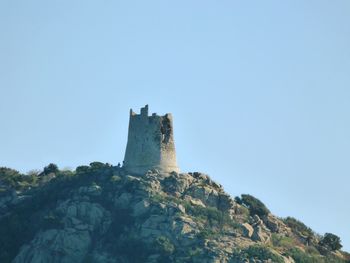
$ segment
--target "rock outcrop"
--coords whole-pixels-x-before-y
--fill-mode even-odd
[[[105,262],[109,263],[148,262],[205,262],[209,263],[258,262],[294,262],[293,257],[294,253],[304,253],[312,248],[317,252],[317,237],[309,238],[313,241],[309,245],[299,241],[299,236],[282,220],[270,214],[263,216],[253,215],[246,206],[238,203],[226,193],[221,185],[213,181],[209,176],[199,173],[178,173],[162,174],[156,171],[150,171],[142,176],[135,176],[118,167],[102,166],[97,169],[95,165],[89,168],[80,168],[72,176],[58,176],[46,184],[26,192],[26,199],[19,202],[16,193],[12,192],[0,199],[1,216],[0,241],[3,245],[0,251],[0,262],[33,263]],[[337,258],[345,260],[346,255],[340,253]],[[5,245],[6,240],[11,243]],[[11,235],[16,237],[13,241]]]

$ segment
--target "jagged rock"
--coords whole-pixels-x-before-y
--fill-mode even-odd
[[[197,229],[197,225],[192,219],[192,218],[185,216],[180,216],[182,217],[178,217],[174,223],[174,227],[175,231],[181,235],[187,234],[190,233],[195,234],[193,233],[197,233],[200,231]]]
[[[122,262],[115,257],[105,252],[94,251],[94,253],[90,256],[92,260],[91,261],[91,262],[98,263],[117,263]]]
[[[256,226],[255,228],[254,226],[254,231],[252,237],[251,235],[252,240],[261,242],[265,243],[270,240],[270,235],[268,233],[264,232],[262,227],[260,226]]]
[[[153,254],[155,255],[150,255],[148,258],[146,263],[158,263],[161,256],[160,254]]]
[[[295,263],[294,259],[292,257],[288,256],[283,256],[284,263]]]
[[[137,217],[142,215],[148,212],[149,210],[150,203],[146,200],[143,200],[139,202],[135,205],[134,204],[133,211],[133,215]]]
[[[184,198],[184,200],[188,201],[191,205],[203,207],[206,207],[200,199],[189,197],[191,196],[186,195]]]
[[[34,239],[28,245],[24,245],[14,260],[14,263],[25,263],[29,262],[38,263],[53,263],[60,262],[58,263],[82,262],[86,254],[91,243],[91,238],[88,231],[78,231],[72,228],[67,228],[63,230],[52,229],[38,233]]]
[[[162,235],[163,232],[160,230],[165,230],[170,229],[167,216],[159,215],[151,215],[150,217],[146,219],[141,226],[140,232],[140,236],[146,238],[150,238],[148,237],[154,238],[158,236]]]
[[[100,204],[83,201],[71,200],[69,199],[60,203],[56,209],[57,213],[63,215],[64,229],[50,229],[46,231],[38,233],[32,241],[28,244],[23,246],[20,251],[14,262],[34,262],[32,263],[41,262],[63,262],[83,262],[91,242],[91,234],[97,231],[102,234],[106,232],[111,222],[111,217],[110,212],[106,211]],[[85,189],[80,193],[84,194],[86,193]],[[88,189],[86,189],[90,193],[92,192]]]
[[[275,233],[287,234],[287,235],[291,233],[290,229],[280,220],[273,216],[274,215],[269,214],[262,219],[267,228],[272,232]]]
[[[121,194],[115,199],[114,204],[116,207],[125,208],[129,207],[129,205],[133,197],[130,193],[126,192],[124,192]]]
[[[184,206],[180,204],[178,204],[174,202],[170,202],[168,205],[168,215],[172,216],[177,214],[177,213],[181,214],[182,213],[186,213]]]
[[[135,176],[118,171],[118,180],[113,179],[115,172],[111,173],[110,178],[105,177],[100,180],[95,177],[90,185],[85,184],[72,187],[67,186],[66,195],[49,202],[40,213],[47,216],[51,223],[47,226],[42,226],[20,246],[11,260],[16,263],[33,263],[42,262],[55,263],[76,262],[119,263],[142,262],[218,262],[223,263],[270,262],[257,258],[234,257],[240,250],[256,245],[268,247],[271,233],[276,233],[295,239],[291,230],[279,219],[271,214],[262,218],[256,215],[250,218],[248,209],[238,204],[217,184],[206,175],[198,173],[188,174],[171,173],[167,175],[151,171],[143,176]],[[287,263],[294,263],[292,259],[283,256],[284,249],[273,251]],[[164,240],[156,247],[158,239]]]
[[[92,231],[98,228],[103,231],[107,228],[110,223],[111,217],[110,213],[103,208],[100,204],[83,201],[80,202],[78,201],[67,200],[67,201],[61,203],[56,210],[58,212],[64,215],[63,221],[66,227],[73,227],[84,224],[88,225],[88,229]]]
[[[78,190],[78,191],[80,194],[84,194],[88,195],[97,196],[101,194],[101,190],[102,190],[100,186],[96,185],[90,185],[92,186],[80,187]]]
[[[263,226],[263,222],[258,215],[254,215],[253,218],[253,224],[251,225],[256,226]]]
[[[189,195],[190,195],[195,198],[199,199],[205,204],[211,206],[216,206],[218,202],[218,197],[219,195],[217,191],[207,186],[203,185],[199,186],[192,186],[190,190],[189,191]]]
[[[251,238],[254,232],[254,228],[249,224],[248,223],[244,223],[241,225],[243,229],[243,235],[246,237]]]
[[[192,183],[194,179],[193,177],[188,174],[181,174],[173,173],[163,181],[164,189],[166,192],[173,193],[178,193],[177,195],[181,196],[181,193],[185,193]]]
[[[4,214],[8,207],[9,206],[13,205],[17,203],[18,203],[18,196],[15,190],[11,190],[13,191],[8,191],[4,193],[0,196],[0,215]]]
[[[201,185],[202,186],[192,186],[192,188],[190,190],[190,194],[192,197],[197,198],[203,201],[204,202],[206,202],[208,198],[212,191],[209,187]]]
[[[184,206],[180,204],[176,207],[178,207],[179,211],[185,214],[186,212],[186,210]]]

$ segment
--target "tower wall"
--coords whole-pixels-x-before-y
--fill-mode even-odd
[[[148,104],[143,108],[141,108],[141,113],[137,114],[130,110],[130,114],[128,138],[124,161],[124,168],[128,171],[135,174],[143,174],[152,169],[158,169],[160,172],[167,173],[174,171],[178,172],[179,170],[176,163],[176,157],[173,133],[173,129],[172,114],[166,114],[163,116],[159,116],[155,114],[148,116]]]

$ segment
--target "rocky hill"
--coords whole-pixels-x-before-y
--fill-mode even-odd
[[[96,162],[86,166],[80,166],[74,171],[61,171],[52,163],[41,172],[32,172],[25,175],[8,168],[0,168],[0,262],[31,263],[55,263],[104,262],[109,263],[150,262],[238,262],[350,262],[350,255],[340,250],[341,246],[339,238],[332,234],[318,235],[302,223],[294,218],[279,218],[271,214],[261,201],[247,194],[233,199],[226,193],[221,185],[211,180],[209,176],[199,173],[180,173],[161,174],[155,170],[147,172],[144,176],[137,176],[125,172],[122,168]]]

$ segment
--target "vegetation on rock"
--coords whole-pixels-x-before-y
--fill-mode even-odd
[[[0,167],[0,262],[12,262],[16,263],[33,262],[106,262],[110,263],[147,262],[268,262],[317,262],[348,262],[349,254],[338,250],[342,247],[338,236],[327,233],[322,238],[301,222],[291,217],[282,220],[273,216],[265,205],[258,199],[250,195],[244,195],[233,200],[224,191],[220,185],[214,182],[206,175],[200,173],[178,174],[160,174],[153,170],[142,176],[135,176],[126,172],[121,168],[99,162],[94,162],[89,165],[79,166],[75,171],[61,170],[54,164],[50,164],[41,171],[35,171],[25,174],[9,168]]]
[[[288,217],[283,220],[286,225],[290,227],[293,232],[298,235],[302,235],[307,237],[311,237],[315,235],[315,233],[308,227],[305,224],[298,220],[292,217]]]
[[[324,246],[328,248],[333,251],[334,251],[338,250],[342,248],[341,241],[339,237],[331,233],[326,233],[320,241],[321,242],[319,242],[321,246]]]
[[[251,195],[247,194],[243,194],[242,193],[241,198],[237,197],[235,198],[236,202],[245,206],[249,209],[251,215],[257,215],[260,217],[262,217],[267,215],[271,212],[269,210],[265,205],[265,204],[255,197]]]

